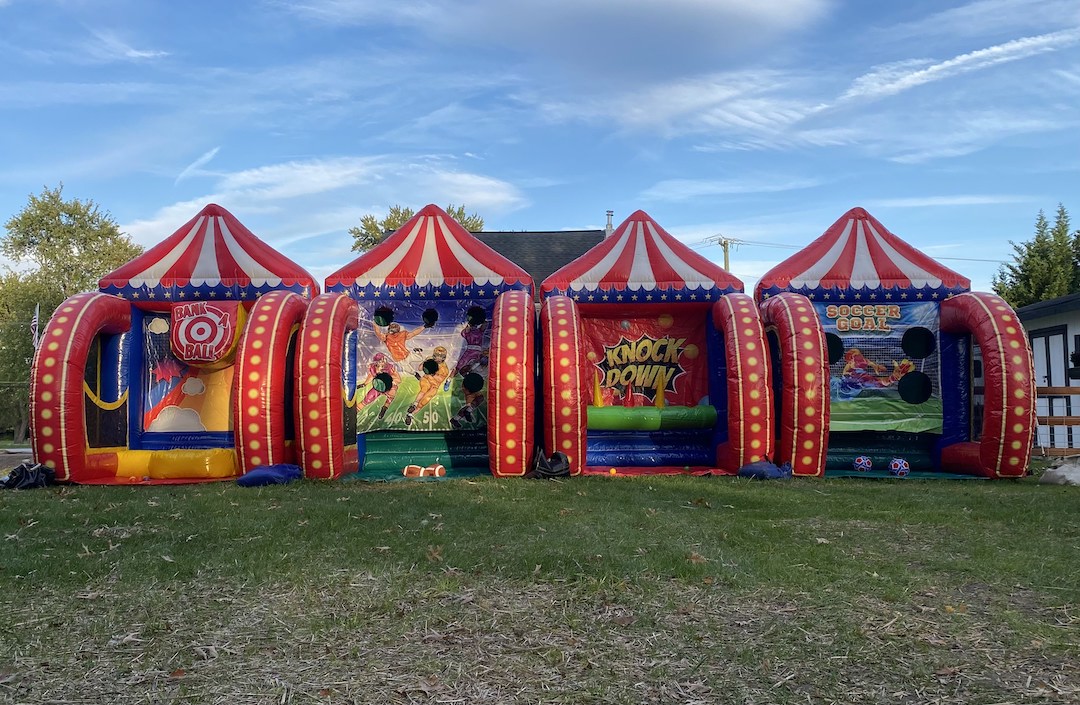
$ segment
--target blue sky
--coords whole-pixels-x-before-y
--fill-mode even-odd
[[[992,275],[1012,251],[1007,241],[1029,239],[1037,212],[1065,204],[1080,225],[1080,8],[1076,0],[910,0],[896,3],[826,0],[274,0],[0,0],[0,218],[18,213],[31,193],[63,183],[66,196],[97,201],[137,241],[149,247],[170,234],[210,201],[222,204],[265,240],[322,278],[354,257],[347,231],[365,213],[383,213],[390,204],[462,203],[485,218],[488,230],[552,230],[602,227],[609,208],[617,223],[639,208],[715,262],[723,255],[708,239],[718,234],[746,242],[732,251],[732,270],[750,289],[763,272],[815,238],[850,207],[863,206],[895,233],[988,290]]]

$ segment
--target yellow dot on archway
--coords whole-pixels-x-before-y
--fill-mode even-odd
[[[572,447],[573,443],[570,439],[566,439],[561,444],[564,449],[569,449]]]
[[[512,465],[516,463],[516,456],[512,455],[508,455],[505,457],[505,461],[508,465]]]
[[[816,379],[816,375],[813,373],[808,373],[804,375],[804,380],[809,383],[813,383]]]
[[[53,414],[52,410],[47,409],[43,409],[40,413],[40,418],[47,420],[52,418]]]
[[[69,319],[65,316],[61,316],[57,318],[57,322],[61,324],[67,323]]]
[[[53,375],[49,374],[47,374],[42,377],[42,382],[45,384],[51,384],[53,383],[54,379]]]
[[[506,363],[509,365],[513,365],[517,364],[517,359],[515,356],[511,355],[506,358]]]
[[[803,442],[803,448],[806,450],[810,450],[814,448],[814,442],[809,440]]]
[[[1019,464],[1020,461],[1019,458],[1014,457],[1009,459],[1009,464],[1014,466]]]
[[[53,427],[45,426],[38,431],[40,435],[46,437],[50,437],[53,433]]]
[[[312,386],[317,385],[319,381],[319,377],[316,375],[310,375],[307,379],[307,383]]]
[[[309,430],[309,435],[313,437],[317,437],[321,435],[321,431],[318,427],[314,427],[310,429]]]
[[[750,458],[750,462],[757,462],[761,459],[759,455],[751,455]]]
[[[751,338],[754,334],[754,330],[749,328],[745,329],[744,328],[743,335]]]
[[[248,431],[251,433],[256,433],[260,430],[260,426],[256,423],[250,423],[248,427]]]
[[[1010,445],[1013,450],[1018,450],[1022,447],[1022,443],[1019,441],[1013,441]]]
[[[700,355],[700,351],[697,345],[693,344],[688,344],[684,349],[683,354],[689,359],[695,359]]]
[[[664,313],[660,315],[657,320],[659,325],[664,328],[669,328],[673,323],[673,317],[669,314]]]
[[[558,333],[559,338],[560,337],[568,337],[569,335],[568,331],[564,330],[560,330]]]
[[[261,457],[257,456],[252,456],[250,459],[250,464],[253,465],[260,465],[262,462]]]
[[[815,408],[811,406],[806,406],[808,407],[804,407],[804,412],[806,416],[813,416],[815,413]]]
[[[799,322],[804,323],[809,323],[811,319],[807,316],[800,316],[799,318]]]
[[[751,441],[750,446],[751,448],[756,450],[756,449],[760,448],[761,444],[761,440],[755,439]]]
[[[568,324],[568,320],[565,318],[561,318],[557,320],[557,323],[561,326],[569,325]]]
[[[1007,326],[1005,330],[1007,334],[1011,335],[1016,333],[1016,328],[1012,326]]]
[[[59,343],[54,341],[55,342],[50,342],[47,346],[47,350],[52,351],[56,351],[59,347]]]
[[[757,373],[750,373],[748,376],[748,381],[752,383],[755,383],[759,381],[760,377],[761,376]]]
[[[51,444],[47,443],[42,445],[42,451],[46,453],[52,453],[55,447]]]
[[[312,319],[312,324],[315,325],[320,325],[324,322],[324,318],[319,317]]]
[[[46,460],[45,465],[50,468],[55,469],[56,465],[55,461],[53,460]]]
[[[513,449],[517,446],[516,441],[515,441],[511,439],[510,440],[506,440],[504,444],[507,449]]]
[[[515,382],[518,378],[517,374],[513,372],[508,372],[505,376],[507,382]]]
[[[266,332],[266,328],[263,326],[257,326],[254,330],[254,332],[258,335],[262,335]]]
[[[43,363],[45,367],[51,367],[55,366],[56,362],[56,358],[46,358]]]
[[[1026,378],[1026,376],[1022,373],[1018,373],[1020,372],[1014,374],[1014,380],[1018,381],[1019,382],[1023,382]]]
[[[1013,364],[1018,364],[1016,365],[1022,364],[1023,360],[1021,356],[1017,355],[1012,358]]]
[[[519,332],[517,328],[515,327],[509,327],[507,330],[507,334],[511,336],[516,336]]]
[[[505,413],[509,416],[515,416],[517,413],[517,408],[514,406],[505,406]]]
[[[512,315],[507,317],[507,321],[511,323],[515,323],[519,320],[518,316],[517,316]],[[513,310],[517,310],[515,309],[510,309]]]
[[[515,399],[517,396],[517,391],[513,389],[508,389],[505,394],[506,398],[511,399]]]
[[[803,361],[805,365],[814,365],[815,363],[815,358],[812,356],[806,356]]]
[[[746,359],[746,364],[749,366],[755,366],[758,364],[758,360],[755,356],[751,356],[747,358]]]
[[[265,314],[264,314],[257,316],[257,320],[265,322],[265,321],[269,320],[269,315]]]
[[[260,442],[256,440],[252,440],[249,444],[249,448],[252,450],[259,450],[261,446]]]
[[[1014,408],[1014,414],[1018,416],[1024,416],[1027,412],[1026,407],[1019,406]]]
[[[749,351],[753,351],[757,349],[756,343],[752,342],[749,342],[745,344],[745,349]]]
[[[320,416],[320,412],[317,410],[311,410],[308,414],[308,418],[312,420],[317,420]]]
[[[308,401],[313,403],[318,401],[319,397],[318,393],[313,392],[308,394]]]
[[[309,346],[309,352],[314,353],[318,353],[320,349],[320,348],[317,344],[313,344]]]
[[[750,430],[754,433],[759,433],[762,427],[759,423],[754,423],[750,425]]]
[[[254,340],[252,343],[252,348],[258,350],[264,347],[264,342],[261,340]]]
[[[1013,431],[1016,433],[1022,433],[1024,430],[1024,425],[1018,423],[1013,426]]]
[[[756,417],[761,416],[761,408],[756,406],[750,408],[749,412],[751,416]]]
[[[248,409],[248,415],[252,417],[258,417],[260,413],[260,408],[257,406],[250,406]]]
[[[46,391],[40,394],[41,400],[45,402],[50,402],[53,398],[53,393]]]
[[[310,452],[314,453],[318,453],[322,450],[320,444],[314,443],[315,444],[311,444],[309,448]]]
[[[256,365],[261,364],[261,356],[257,355],[253,355],[250,359],[251,364],[252,364]]]
[[[511,350],[514,350],[518,348],[518,343],[515,341],[511,340],[506,343],[506,347]]]
[[[249,381],[255,382],[259,380],[261,375],[257,372],[253,371],[253,372],[249,373],[248,377]]]
[[[317,330],[312,330],[310,334],[312,338],[317,338],[321,337],[321,331]]]
[[[1014,397],[1018,399],[1022,399],[1025,398],[1026,394],[1025,390],[1018,389],[1014,391]]]
[[[571,363],[569,359],[565,357],[559,359],[559,365],[562,367],[569,367]]]
[[[761,394],[759,390],[755,389],[750,391],[749,398],[756,401],[760,398]]]
[[[564,383],[568,383],[570,380],[570,375],[566,373],[564,373],[559,377],[560,381]]]
[[[572,425],[568,423],[565,423],[560,427],[563,432],[568,433],[572,431]]]
[[[315,369],[319,367],[319,362],[316,360],[310,360],[308,363],[308,367],[311,369]]]
[[[517,428],[516,424],[512,422],[505,424],[505,429],[507,433],[514,433]]]
[[[312,468],[318,470],[316,469],[320,469],[324,466],[323,465],[322,461],[318,460],[314,460],[311,464]]]
[[[748,316],[741,318],[741,322],[744,324],[749,324],[753,322],[752,318]]]
[[[816,428],[814,424],[806,424],[804,427],[804,431],[808,433],[812,433],[816,430],[814,429]]]
[[[69,313],[75,311],[74,307],[70,306],[67,306],[61,309],[61,311]]]
[[[1008,310],[1007,307],[1003,306],[1004,305],[1000,305],[995,307],[995,309],[999,311],[1004,311]]]
[[[559,343],[558,350],[562,352],[567,352],[570,347],[567,343]],[[587,356],[589,360],[595,360],[597,357],[595,352],[590,351]]]
[[[570,400],[572,396],[572,392],[569,390],[562,390],[560,394],[560,398],[565,401]]]
[[[573,409],[569,407],[565,407],[561,409],[561,414],[564,416],[571,416],[573,412]]]
[[[813,463],[813,459],[810,457],[803,457],[800,462],[804,465],[810,465]]]
[[[1009,347],[1015,349],[1019,348],[1021,344],[1020,343],[1020,342],[1016,340],[1013,340],[1009,342]]]

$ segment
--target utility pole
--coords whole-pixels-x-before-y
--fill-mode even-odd
[[[715,236],[718,243],[722,248],[724,256],[724,262],[723,267],[725,271],[730,271],[730,258],[729,253],[731,244],[738,244],[738,240],[734,238],[730,238],[719,234]]]

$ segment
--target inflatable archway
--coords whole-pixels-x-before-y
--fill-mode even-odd
[[[196,482],[237,476],[255,466],[291,460],[292,414],[280,401],[292,394],[290,345],[305,309],[304,301],[319,290],[307,272],[263,243],[225,209],[211,203],[163,242],[101,279],[100,292],[75,295],[60,305],[47,325],[32,368],[32,440],[35,459],[55,469],[58,480],[99,484]]]
[[[526,272],[478,240],[437,206],[428,205],[386,240],[327,278],[326,293],[311,302],[301,331],[296,398],[302,462],[306,477],[333,478],[356,472],[363,478],[390,478],[406,476],[456,476],[489,472],[499,476],[524,476],[533,459],[534,416],[533,411],[535,312],[532,301],[532,280]]]
[[[771,456],[773,439],[770,370],[761,319],[751,297],[741,293],[743,283],[671,236],[643,211],[635,212],[596,247],[549,276],[541,285],[543,431],[546,451],[566,453],[573,473],[734,473],[744,464]]]
[[[907,474],[911,472],[946,472],[992,477],[1020,477],[1027,469],[1034,429],[1034,376],[1029,345],[1015,313],[997,296],[969,292],[971,282],[902,241],[862,208],[853,208],[812,243],[762,276],[755,293],[765,310],[779,299],[799,296],[816,314],[816,324],[779,337],[772,344],[786,357],[796,357],[800,348],[828,357],[828,450],[823,470],[831,474]],[[972,428],[972,354],[976,344],[984,358],[986,408],[981,428]],[[792,419],[806,413],[806,408],[790,410]]]

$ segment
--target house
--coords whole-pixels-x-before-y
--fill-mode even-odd
[[[1017,313],[1027,332],[1031,343],[1037,385],[1043,387],[1077,387],[1077,395],[1040,395],[1037,405],[1038,416],[1066,416],[1080,413],[1080,379],[1070,379],[1070,353],[1080,350],[1080,292],[1018,308]],[[1080,448],[1080,427],[1040,426],[1036,438],[1036,445],[1051,448]]]
[[[475,237],[530,273],[535,285],[535,300],[539,301],[539,284],[557,270],[585,253],[604,239],[606,230],[602,229],[589,230],[539,231],[485,231],[472,233]]]

